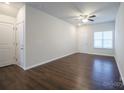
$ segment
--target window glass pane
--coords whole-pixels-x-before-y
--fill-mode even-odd
[[[103,33],[103,39],[112,39],[112,31],[106,31],[104,32]]]
[[[112,48],[112,40],[104,40],[103,43],[103,48]]]
[[[102,39],[102,32],[94,32],[94,40],[97,39]]]
[[[94,32],[94,48],[105,48],[112,49],[113,47],[113,32],[111,31],[105,31],[101,32]]]
[[[102,48],[102,40],[94,40],[94,47],[97,48]]]

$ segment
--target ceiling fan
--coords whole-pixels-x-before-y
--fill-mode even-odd
[[[81,23],[80,24],[89,22],[93,22],[95,17],[97,16],[95,15],[80,15],[73,18],[73,19],[77,20]]]

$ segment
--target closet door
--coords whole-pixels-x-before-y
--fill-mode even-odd
[[[13,28],[13,24],[4,23],[0,23],[0,67],[12,64],[13,63],[15,63],[15,48],[14,44],[15,40],[15,36]]]

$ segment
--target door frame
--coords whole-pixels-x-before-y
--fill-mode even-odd
[[[19,21],[21,22],[16,22],[15,27],[16,27],[15,38],[16,45],[15,48],[16,52],[15,50],[16,56],[17,61],[16,61],[18,66],[19,66],[24,69],[26,67],[21,66],[18,61],[19,61],[17,51],[18,51],[17,48],[18,41],[17,40],[17,32],[18,30],[17,25],[22,24],[23,24],[23,38],[24,42],[23,40],[24,46],[22,47],[25,47],[25,34],[24,33],[25,29],[24,25],[25,27],[24,22],[25,21]],[[23,58],[24,64],[25,66],[25,48],[22,50],[24,51],[23,57],[24,59]]]

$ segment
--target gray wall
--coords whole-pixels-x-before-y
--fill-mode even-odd
[[[54,17],[47,14],[29,6],[26,6],[26,68],[28,68],[42,64],[46,63],[61,57],[71,54],[76,52],[76,28],[72,25]]]
[[[115,31],[115,56],[119,69],[120,72],[124,83],[124,3],[121,3],[118,13],[116,18]]]

